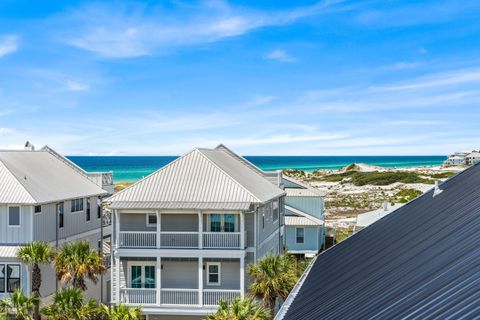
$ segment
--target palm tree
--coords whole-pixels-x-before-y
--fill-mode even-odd
[[[58,279],[63,283],[68,284],[72,284],[73,286],[82,290],[86,290],[87,288],[85,279],[90,279],[95,285],[98,281],[98,276],[105,272],[106,267],[103,263],[101,254],[96,250],[90,249],[89,243],[86,241],[68,243],[59,251],[53,260]]]
[[[53,300],[53,304],[46,306],[41,309],[41,313],[46,319],[53,320],[72,320],[70,319],[83,320],[94,319],[100,315],[100,308],[97,302],[93,300],[90,300],[85,303],[84,298],[84,294],[80,289],[73,287],[69,288],[64,288],[54,294]]]
[[[3,300],[0,304],[0,317],[7,318],[9,314],[15,314],[15,319],[22,320],[33,320],[32,313],[35,307],[35,306],[39,304],[39,300],[38,296],[34,296],[30,297],[26,296],[22,291],[16,290],[14,293],[10,294],[10,297]]]
[[[32,269],[32,277],[31,288],[33,296],[40,297],[40,289],[42,281],[41,276],[40,264],[50,263],[53,257],[54,251],[52,247],[48,243],[44,242],[32,242],[32,243],[25,245],[21,247],[17,254],[17,258],[18,258],[25,263],[30,265]],[[40,318],[39,307],[38,303],[34,309],[34,319],[39,320]]]
[[[264,306],[270,309],[273,315],[275,310],[275,303],[278,299],[285,300],[290,292],[292,290],[298,279],[296,272],[296,264],[294,256],[286,255],[266,255],[255,264],[249,265],[248,272],[254,281],[251,283],[250,288],[251,293],[256,297],[262,300]]]
[[[251,298],[237,298],[229,303],[222,301],[220,302],[219,307],[216,313],[207,316],[207,320],[264,320],[271,319],[270,311],[261,305],[257,303]]]
[[[142,312],[140,307],[132,308],[122,305],[116,305],[112,307],[111,308],[103,304],[102,309],[102,313],[105,317],[106,319],[115,320],[135,320],[142,319]]]

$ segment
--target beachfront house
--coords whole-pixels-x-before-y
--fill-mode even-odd
[[[87,173],[47,146],[36,152],[33,146],[27,142],[24,150],[0,150],[0,300],[19,288],[30,295],[30,269],[16,258],[19,247],[33,241],[47,241],[55,247],[59,247],[66,242],[87,239],[92,248],[100,248],[102,244],[102,232],[108,237],[108,230],[102,230],[102,215],[101,200],[113,186],[111,173]],[[42,266],[42,278],[41,295],[46,297],[54,293],[58,285],[52,266]],[[100,299],[102,290],[101,285],[96,286],[89,284],[88,297]]]
[[[266,174],[245,159],[221,145],[214,149],[194,149],[150,175],[106,200],[114,212],[113,219],[112,303],[122,303],[131,306],[141,306],[148,319],[197,319],[215,311],[220,300],[228,300],[244,296],[248,285],[246,266],[267,254],[277,254],[282,252],[283,242],[281,234],[285,192],[279,188],[280,172]]]
[[[476,164],[456,175],[331,248],[318,255],[297,284],[276,316],[275,320],[344,319],[480,319],[480,275],[479,271],[480,259],[480,164]]]
[[[325,240],[324,219],[324,200],[325,192],[319,190],[305,184],[290,177],[282,176],[283,184],[286,193],[285,202],[285,248],[290,253],[300,257],[313,258],[322,248]]]
[[[477,163],[480,162],[480,151],[474,151],[466,155],[465,160],[465,164],[468,165],[472,165]]]
[[[469,154],[465,152],[456,152],[448,157],[444,162],[444,166],[449,166],[464,165],[466,162],[466,156]]]

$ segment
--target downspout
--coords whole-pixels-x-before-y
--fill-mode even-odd
[[[56,227],[55,245],[55,249],[58,250],[59,238],[58,240],[59,232],[59,219],[58,214],[59,216],[58,208],[58,204],[56,204],[55,207],[56,215],[55,213]],[[55,283],[56,293],[58,290],[58,278],[59,277],[55,276]]]
[[[101,232],[100,237],[101,235],[100,251],[102,258],[102,262],[103,264],[105,260],[104,257],[104,247],[103,249],[104,241],[104,223],[102,203],[100,197],[98,197],[97,202],[97,210],[100,210],[100,220],[101,226],[100,230]],[[103,302],[104,283],[103,278],[103,272],[100,276],[100,283],[101,281],[100,290],[100,302]],[[100,201],[100,206],[98,203],[99,199]]]

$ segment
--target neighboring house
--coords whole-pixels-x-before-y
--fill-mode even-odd
[[[319,255],[306,271],[278,313],[276,319],[298,320],[313,319],[480,319],[480,236],[480,163],[465,170],[386,216],[359,232]]]
[[[468,153],[464,152],[457,152],[452,155],[451,155],[444,161],[444,165],[447,166],[464,165],[466,161],[466,157]]]
[[[325,238],[324,221],[324,200],[325,192],[321,191],[296,180],[290,177],[283,176],[283,184],[286,193],[285,202],[285,246],[287,251],[295,255],[302,257],[312,258],[322,249]]]
[[[102,176],[110,176],[104,178],[104,183],[111,180],[111,173],[95,173],[90,175],[48,147],[35,151],[31,144],[27,142],[25,150],[0,150],[0,299],[19,288],[30,295],[30,269],[16,258],[19,247],[33,241],[46,241],[56,248],[67,242],[85,239],[89,241],[92,248],[100,248],[102,244],[102,225],[103,217],[101,203],[101,198],[109,194],[102,187],[109,189],[110,185],[102,185]],[[58,285],[52,266],[42,266],[42,278],[41,294],[45,298],[55,292]],[[91,285],[88,292],[89,297],[100,299],[101,288]],[[107,235],[108,231],[103,232]]]
[[[465,156],[465,164],[468,165],[472,165],[477,163],[480,162],[480,151],[474,151]]]
[[[354,227],[354,233],[359,231],[372,224],[378,220],[391,213],[399,208],[405,204],[399,204],[389,205],[388,201],[385,201],[382,208],[364,213],[358,215],[356,219],[356,223]]]
[[[252,164],[221,145],[215,149],[194,149],[140,181],[110,197],[107,201],[113,211],[112,303],[122,303],[132,306],[140,305],[147,319],[182,319],[201,318],[217,309],[218,301],[244,296],[248,285],[246,267],[268,253],[277,254],[283,251],[281,233],[285,192],[273,183],[280,181],[279,173],[267,175]]]

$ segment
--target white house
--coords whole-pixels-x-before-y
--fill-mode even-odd
[[[282,252],[283,242],[281,231],[283,223],[285,192],[277,186],[281,179],[281,173],[266,174],[245,159],[221,145],[214,149],[194,149],[140,181],[107,199],[113,212],[113,238],[114,252],[112,262],[112,303],[122,303],[132,306],[140,305],[148,319],[199,319],[216,310],[219,301],[244,296],[248,285],[245,267],[268,253],[275,254]]]

